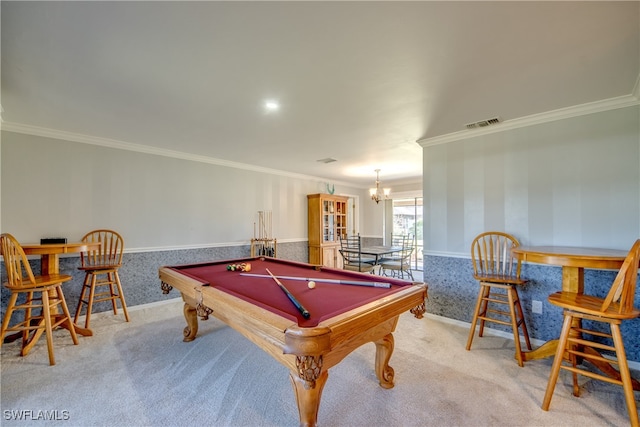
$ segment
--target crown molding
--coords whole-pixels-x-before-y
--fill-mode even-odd
[[[634,87],[634,93],[628,95],[560,109],[505,121],[493,126],[489,126],[485,128],[466,130],[435,137],[419,139],[416,142],[423,147],[444,144],[474,137],[497,133],[520,128],[554,121],[622,108],[631,106],[640,105],[640,75]]]
[[[306,175],[294,173],[247,164],[219,159],[206,156],[191,154],[173,150],[165,149],[127,142],[64,131],[12,122],[5,122],[0,122],[0,130],[5,131],[42,137],[62,140],[136,152],[161,156],[209,164],[287,177],[298,179],[315,181],[326,182],[327,178]],[[350,187],[354,187],[354,183],[332,181],[333,183]]]

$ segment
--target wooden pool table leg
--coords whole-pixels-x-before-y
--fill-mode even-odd
[[[193,341],[196,337],[198,330],[198,321],[197,317],[196,308],[189,304],[185,302],[184,306],[183,311],[187,325],[183,330],[184,342],[188,342]]]
[[[315,427],[317,424],[317,416],[321,398],[321,394],[328,377],[328,371],[323,369],[315,380],[315,384],[311,387],[309,382],[301,378],[298,372],[290,372],[290,378],[295,394],[298,407],[301,427]]]
[[[380,386],[387,389],[394,387],[394,370],[388,363],[391,357],[394,347],[394,336],[390,333],[381,339],[375,342],[376,347],[375,368],[376,375],[378,378]]]

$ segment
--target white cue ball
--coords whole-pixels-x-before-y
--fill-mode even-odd
[[[308,287],[311,289],[315,288],[316,284],[315,281],[309,281],[308,283]]]

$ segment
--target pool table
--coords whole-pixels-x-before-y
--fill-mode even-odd
[[[328,377],[328,370],[361,345],[372,341],[376,344],[375,373],[382,388],[393,388],[394,370],[388,364],[394,345],[393,333],[400,314],[409,311],[417,318],[423,318],[427,288],[425,284],[266,257],[254,257],[176,266],[166,266],[159,269],[162,292],[168,293],[173,287],[180,292],[185,303],[184,314],[187,324],[184,330],[184,342],[195,339],[198,328],[198,316],[205,319],[213,315],[242,334],[288,368],[297,403],[301,426],[315,426],[322,392]],[[276,276],[286,290],[309,312],[306,318],[267,272]],[[228,270],[229,265],[250,264],[251,271]],[[308,279],[315,281],[315,287],[309,287]],[[355,282],[358,284],[345,284],[340,282]]]

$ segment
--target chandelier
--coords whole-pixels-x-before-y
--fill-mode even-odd
[[[384,188],[381,193],[379,175],[380,169],[375,169],[376,175],[375,188],[369,188],[371,199],[377,203],[383,199],[388,199],[390,194],[390,188]]]

